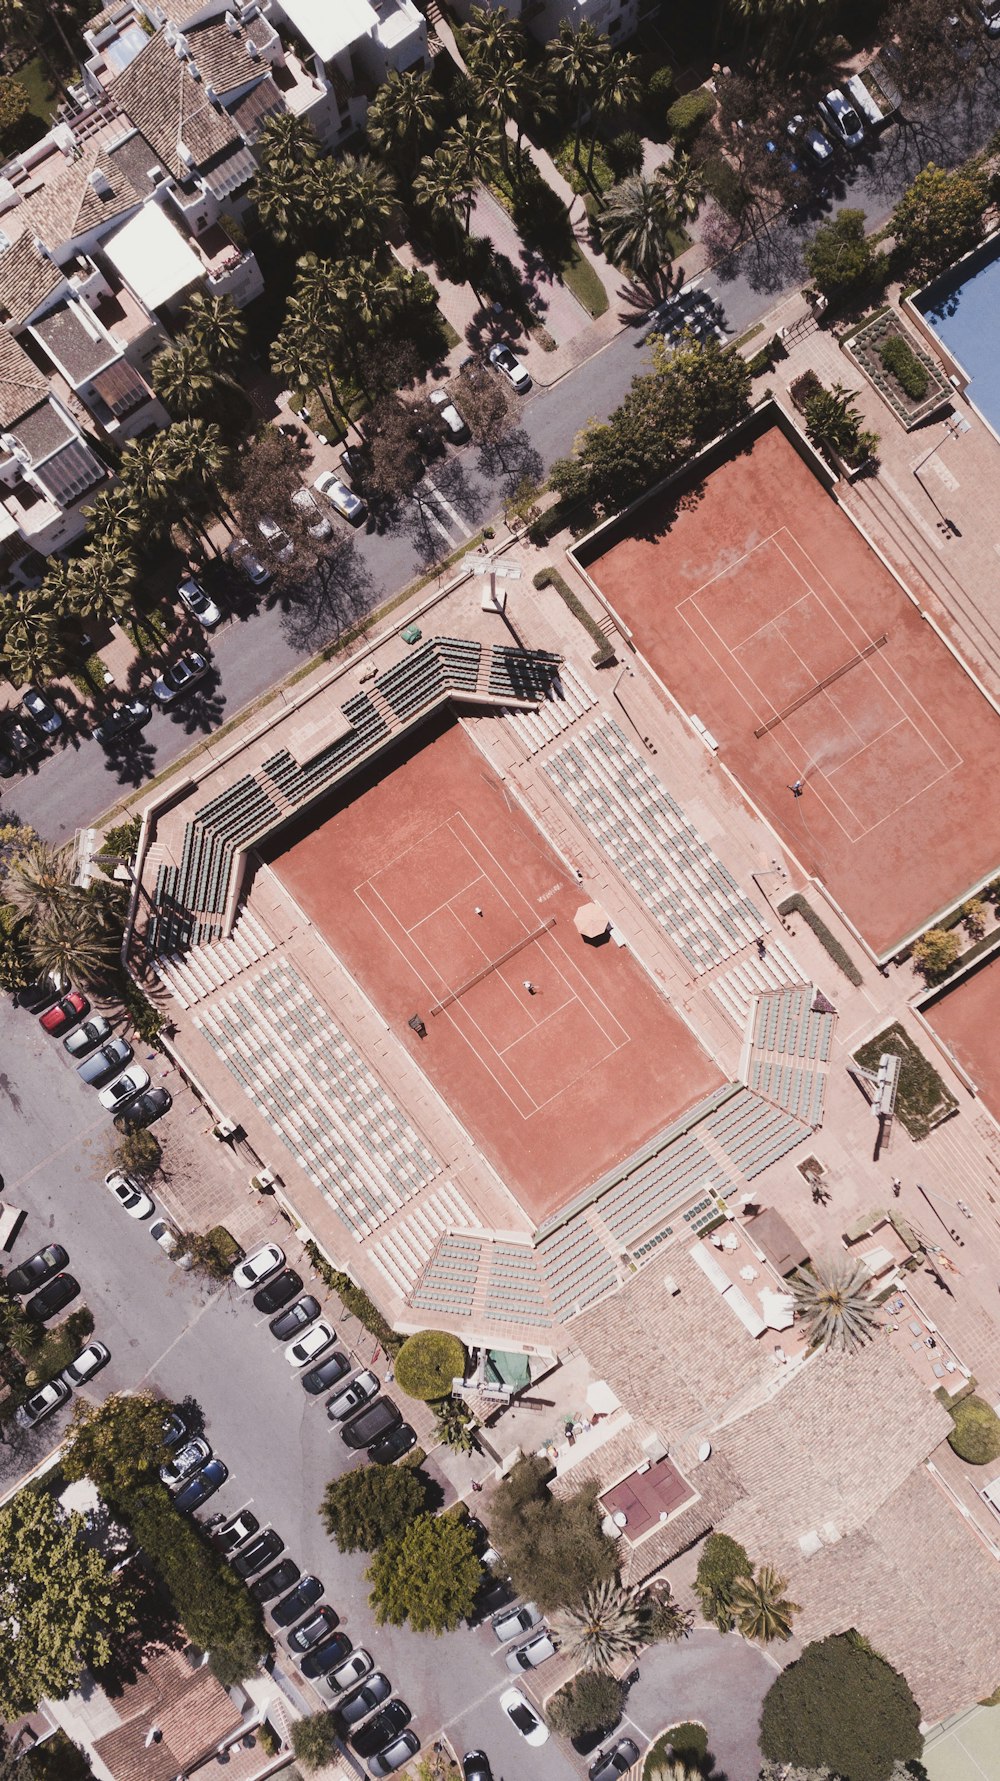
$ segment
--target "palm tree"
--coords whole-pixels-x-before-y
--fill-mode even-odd
[[[614,54],[608,58],[597,78],[592,115],[587,170],[587,178],[591,177],[597,137],[598,122],[607,120],[616,113],[638,103],[642,94],[642,85],[636,73],[637,58],[630,54]]]
[[[611,53],[610,39],[605,35],[599,34],[586,19],[574,30],[567,20],[561,20],[559,28],[559,38],[547,45],[549,67],[553,70],[575,104],[574,164],[579,165],[579,151],[584,113],[597,87],[603,69]]]
[[[469,179],[464,165],[452,154],[440,148],[433,158],[425,156],[420,165],[421,170],[413,182],[414,199],[439,220],[453,217],[460,206],[464,207],[466,215],[465,228],[469,232],[475,182]]]
[[[492,117],[473,117],[463,116],[447,134],[442,145],[442,154],[453,154],[466,179],[474,184],[487,177],[496,166],[498,147],[498,132],[496,123]]]
[[[104,910],[79,889],[74,888],[42,915],[29,933],[28,948],[39,974],[83,983],[88,986],[105,982],[113,971],[120,951],[121,935],[107,924]]]
[[[396,183],[392,172],[371,156],[342,156],[339,166],[347,218],[347,232],[354,252],[372,252],[385,243],[387,226],[396,205]]]
[[[458,1452],[471,1453],[477,1450],[471,1415],[464,1405],[452,1395],[435,1404],[436,1419],[435,1432],[441,1442]]]
[[[320,143],[310,123],[300,115],[289,109],[268,116],[255,143],[255,151],[259,164],[288,165],[302,169],[317,161],[320,155]]]
[[[186,334],[193,346],[200,351],[203,361],[216,370],[232,372],[245,349],[248,331],[245,320],[231,297],[198,292],[191,299],[185,316]]]
[[[635,175],[625,179],[610,190],[598,223],[603,250],[635,275],[646,279],[655,274],[670,257],[670,232],[676,226],[677,218],[670,196],[662,182]]]
[[[878,1309],[870,1297],[871,1278],[860,1260],[845,1254],[813,1261],[812,1272],[799,1275],[793,1282],[797,1313],[803,1320],[811,1346],[830,1351],[854,1352],[871,1339],[878,1327]]]
[[[37,588],[21,589],[5,598],[0,608],[0,656],[4,663],[8,679],[16,686],[29,681],[49,679],[66,665],[68,640],[63,617],[50,604],[43,584]]]
[[[677,152],[669,164],[665,163],[657,168],[655,177],[667,190],[672,206],[678,217],[685,216],[691,218],[695,216],[704,195],[705,187],[702,172],[689,155]]]
[[[213,394],[216,379],[211,366],[201,349],[182,337],[175,346],[157,353],[151,364],[151,381],[154,389],[172,415],[181,418],[190,418],[201,411]]]
[[[495,7],[472,5],[465,35],[470,47],[470,69],[476,74],[482,69],[496,70],[504,65],[523,60],[526,46],[524,33],[519,21],[513,18],[503,5]]]
[[[318,332],[312,318],[294,298],[288,304],[282,329],[270,348],[271,368],[295,386],[303,398],[316,395],[333,433],[346,430],[350,420],[346,399],[341,390],[339,372],[335,369],[329,342]]]
[[[221,491],[221,484],[230,466],[230,455],[218,426],[201,419],[177,421],[162,437],[176,498],[180,503],[182,525],[218,553],[202,523],[206,515],[218,517],[229,513]]]
[[[444,111],[444,98],[432,84],[430,73],[422,70],[397,71],[392,69],[369,106],[366,125],[369,140],[378,152],[399,163],[403,171],[412,168],[420,158],[421,152],[440,124]]]
[[[501,125],[497,140],[502,166],[509,177],[511,170],[506,125],[508,121],[517,121],[517,158],[519,163],[524,120],[530,108],[536,83],[525,61],[504,60],[491,68],[484,62],[481,71],[477,64],[475,72],[478,77],[480,103],[485,114],[499,119]]]
[[[138,577],[138,566],[130,551],[117,544],[113,538],[96,532],[86,550],[68,565],[69,575],[68,595],[81,619],[106,624],[123,621],[134,616],[133,588]]]
[[[761,1565],[756,1576],[736,1580],[732,1598],[732,1606],[738,1627],[745,1638],[764,1645],[776,1640],[788,1641],[792,1633],[792,1616],[801,1609],[784,1596],[788,1581],[769,1565]]]
[[[555,1621],[571,1656],[580,1660],[586,1669],[610,1672],[619,1659],[633,1657],[647,1640],[648,1611],[637,1589],[626,1587],[612,1577],[596,1585],[587,1592],[577,1607],[563,1610]]]
[[[14,907],[18,915],[34,926],[58,908],[72,891],[72,877],[66,853],[44,841],[37,841],[8,863],[4,877],[3,888],[5,901]]]

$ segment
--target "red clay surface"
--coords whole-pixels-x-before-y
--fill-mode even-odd
[[[530,819],[510,801],[500,781],[459,726],[428,728],[383,776],[358,780],[354,798],[272,860],[273,868],[420,1064],[529,1215],[539,1222],[717,1086],[723,1079],[696,1039],[625,949],[584,944],[572,921],[584,897]],[[429,1032],[421,1041],[406,1025],[418,1011]],[[457,998],[435,1014],[433,1007],[457,990]]]
[[[721,757],[807,870],[819,879],[881,957],[1000,864],[1000,804],[991,787],[1000,745],[1000,719],[778,428],[771,428],[745,454],[725,462],[706,478],[703,495],[672,521],[652,504],[641,510],[643,536],[629,536],[586,564],[595,582],[634,633],[639,646],[686,713],[695,713],[719,741]],[[759,739],[753,733],[805,693],[807,701]],[[885,633],[889,641],[860,662],[853,658]],[[819,680],[847,667],[824,691],[810,692]],[[788,788],[801,777],[806,789],[796,800]]]
[[[944,1041],[974,1081],[986,1105],[996,1118],[1000,1119],[1000,1047],[997,1043],[997,1011],[1000,1004],[1000,960],[993,960],[965,979],[924,1011],[929,1024]]]

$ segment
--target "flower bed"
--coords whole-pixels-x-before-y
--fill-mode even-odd
[[[942,406],[952,395],[951,387],[942,369],[892,310],[885,308],[843,342],[844,350],[855,362],[906,429],[910,430]],[[916,393],[921,383],[921,372],[925,381],[923,394]],[[898,360],[899,376],[891,366]],[[914,393],[907,393],[904,380]]]

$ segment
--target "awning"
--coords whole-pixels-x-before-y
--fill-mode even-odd
[[[620,1401],[607,1383],[603,1380],[593,1380],[588,1386],[586,1394],[586,1401],[588,1408],[600,1415],[608,1415],[620,1408]]]
[[[607,912],[598,904],[591,902],[579,907],[574,916],[574,925],[583,938],[593,940],[603,938],[607,933],[611,924]]]
[[[778,1331],[790,1328],[794,1322],[794,1311],[795,1301],[792,1295],[775,1291],[765,1287],[759,1294],[762,1315],[768,1328]]]

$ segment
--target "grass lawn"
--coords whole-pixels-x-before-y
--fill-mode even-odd
[[[32,114],[48,125],[54,114],[59,98],[58,92],[51,84],[39,56],[30,61],[16,71],[16,78],[29,94]]]
[[[885,1052],[895,1052],[902,1059],[896,1099],[896,1114],[912,1138],[921,1140],[959,1104],[937,1072],[899,1024],[893,1023],[854,1054],[855,1060],[865,1068],[878,1071],[880,1056]]]
[[[707,1730],[695,1722],[683,1722],[672,1727],[662,1734],[648,1752],[643,1769],[643,1781],[648,1781],[658,1768],[677,1758],[681,1759],[690,1771],[696,1772],[704,1762],[708,1746]]]
[[[590,315],[595,318],[605,313],[609,306],[606,290],[597,273],[581,252],[578,246],[574,246],[573,258],[561,271],[562,280]]]
[[[575,133],[569,132],[553,151],[552,158],[574,191],[582,195],[597,188],[602,194],[615,183],[615,176],[602,151],[602,145],[599,140],[594,153],[589,179],[586,174],[590,151],[590,143],[585,135],[581,140],[579,154],[579,167],[574,160]]]

